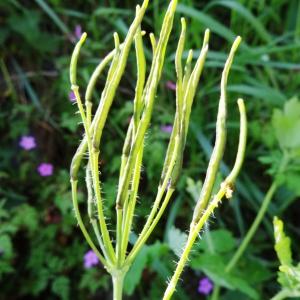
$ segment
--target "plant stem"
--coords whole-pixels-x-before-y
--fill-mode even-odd
[[[204,211],[202,216],[197,224],[191,223],[191,228],[188,239],[185,246],[184,250],[177,265],[174,275],[169,283],[164,295],[163,300],[167,300],[171,299],[176,287],[178,281],[186,263],[188,260],[189,254],[199,233],[203,226],[207,221],[216,208],[220,203],[226,192],[227,186],[226,184],[223,184],[219,191],[209,205],[205,211]]]
[[[122,300],[122,295],[124,279],[125,275],[123,272],[119,271],[117,271],[115,275],[114,273],[112,276],[113,286],[113,300]]]
[[[277,179],[275,179],[264,198],[260,209],[255,219],[242,242],[232,258],[227,265],[225,269],[225,273],[230,273],[244,253],[249,244],[257,230],[263,219],[271,201],[273,197],[280,185],[280,181]],[[289,161],[289,157],[287,153],[284,153],[279,169],[277,174],[283,173]],[[218,300],[220,291],[220,286],[216,285],[211,300]]]
[[[214,290],[213,288],[213,293],[210,299],[211,300],[217,300],[219,296],[220,291],[220,287],[219,285],[215,285]]]
[[[261,207],[255,219],[247,233],[243,241],[234,255],[227,265],[225,271],[228,273],[233,269],[243,254],[258,228],[263,218],[272,199],[278,187],[278,182],[276,181],[275,180],[269,189],[264,199]]]

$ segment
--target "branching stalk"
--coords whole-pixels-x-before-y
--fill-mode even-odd
[[[158,88],[162,76],[167,47],[173,25],[178,0],[171,0],[165,15],[158,40],[151,32],[150,37],[153,54],[151,65],[148,76],[143,41],[146,34],[142,29],[142,21],[150,0],[144,0],[141,6],[137,6],[135,18],[124,41],[121,43],[118,34],[114,33],[115,47],[97,66],[91,76],[87,86],[83,104],[77,79],[77,66],[80,50],[86,40],[87,34],[82,35],[73,52],[70,65],[70,78],[71,88],[74,93],[84,129],[84,136],[72,160],[70,171],[73,204],[76,219],[84,237],[103,265],[111,275],[114,289],[113,300],[121,300],[124,280],[125,276],[139,252],[145,244],[164,213],[170,201],[181,173],[192,105],[207,56],[210,33],[208,28],[205,32],[202,48],[196,63],[192,66],[193,53],[191,49],[184,66],[182,58],[184,52],[187,28],[185,18],[181,19],[181,32],[176,53],[175,64],[177,78],[176,85],[176,110],[173,123],[173,129],[168,146],[156,196],[152,208],[138,239],[128,252],[128,245],[132,228],[139,189],[146,133],[150,125]],[[132,116],[123,146],[116,199],[116,224],[114,232],[110,234],[106,219],[102,194],[102,181],[99,165],[102,136],[119,86],[126,67],[129,54],[133,44],[135,45],[137,76]],[[209,201],[217,170],[223,153],[225,142],[226,94],[227,78],[234,54],[240,41],[238,37],[233,46],[223,72],[217,127],[216,145],[209,165],[203,192],[197,204],[191,226],[188,241],[171,282],[165,294],[165,299],[170,299],[197,235],[211,214],[219,204],[224,195],[228,197],[231,192],[231,187],[241,167],[245,150],[246,134],[246,118],[243,100],[238,101],[241,114],[241,128],[239,148],[235,166],[220,188],[219,192]],[[78,175],[87,151],[88,157],[86,164],[86,182],[87,199],[86,204],[89,226],[85,225],[78,203],[77,195]],[[92,98],[98,80],[106,68],[108,69],[99,104],[94,115]],[[89,230],[94,232],[90,235]]]

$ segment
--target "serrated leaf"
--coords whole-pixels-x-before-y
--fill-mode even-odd
[[[276,217],[275,217],[273,221],[274,227],[275,247],[276,252],[281,264],[282,265],[286,265],[290,266],[292,263],[291,245],[291,241],[289,237],[286,236],[283,230],[284,225],[282,221]]]
[[[51,288],[54,294],[58,295],[62,300],[67,300],[69,299],[70,289],[70,281],[67,277],[63,276],[58,276],[60,277],[55,278],[52,284],[52,286]]]
[[[272,122],[276,137],[282,149],[286,149],[291,150],[291,149],[300,148],[300,101],[295,97],[286,102],[283,110],[275,109],[273,113]]]

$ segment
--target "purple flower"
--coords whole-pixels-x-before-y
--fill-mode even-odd
[[[79,40],[81,38],[82,34],[82,29],[81,25],[77,24],[75,27],[74,32],[75,37]]]
[[[48,163],[42,163],[38,166],[37,170],[40,175],[40,176],[45,177],[51,176],[53,174],[54,168],[52,164]]]
[[[167,81],[166,83],[166,87],[171,90],[174,91],[176,91],[176,84],[175,83],[171,81]]]
[[[168,133],[168,134],[172,133],[173,127],[172,125],[162,125],[160,128],[162,132]]]
[[[213,284],[211,280],[207,277],[202,278],[199,282],[198,291],[201,294],[206,295],[210,294],[213,289]]]
[[[27,150],[28,151],[33,149],[36,148],[36,142],[34,137],[32,136],[22,136],[19,143],[19,146],[25,150]]]
[[[93,250],[89,250],[84,256],[84,267],[87,269],[92,268],[92,267],[97,265],[99,264],[99,260],[97,256]]]
[[[70,91],[69,94],[69,99],[71,102],[75,102],[76,101],[76,97],[74,92],[72,91]]]

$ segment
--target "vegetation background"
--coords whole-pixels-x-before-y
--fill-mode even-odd
[[[300,96],[300,0],[218,0],[212,1],[180,0],[172,34],[151,127],[148,132],[142,187],[135,225],[135,233],[138,233],[148,213],[156,191],[169,135],[162,126],[172,124],[175,108],[175,95],[168,82],[175,82],[174,55],[180,31],[180,16],[186,16],[188,24],[187,48],[200,49],[205,28],[210,28],[212,32],[209,55],[193,109],[182,174],[176,193],[166,214],[129,274],[125,286],[126,299],[161,299],[166,281],[174,269],[174,262],[191,219],[196,196],[203,180],[213,140],[221,70],[235,35],[243,36],[243,44],[237,54],[228,86],[229,104],[228,140],[220,180],[234,160],[238,137],[238,114],[236,100],[242,96],[246,101],[249,120],[249,137],[246,159],[234,198],[229,202],[225,201],[207,227],[193,253],[190,264],[186,269],[174,299],[209,299],[210,295],[202,295],[197,292],[199,280],[206,276],[223,287],[221,299],[270,299],[280,288],[276,280],[278,263],[273,247],[272,217],[277,214],[285,221],[287,233],[292,237],[294,247],[299,250],[300,238],[299,204],[300,186],[299,163],[285,173],[261,226],[233,272],[243,283],[238,286],[230,276],[224,274],[224,266],[231,257],[253,221],[264,197],[273,181],[282,154],[272,122],[274,109],[281,109],[289,98]],[[35,299],[111,299],[111,281],[101,266],[84,268],[84,255],[89,249],[76,225],[72,209],[68,170],[71,159],[79,142],[82,131],[76,109],[69,98],[68,66],[76,37],[76,28],[87,32],[89,37],[80,60],[80,84],[84,88],[94,67],[113,47],[112,32],[117,31],[123,39],[134,16],[136,0],[1,0],[0,5],[0,132],[1,136],[0,163],[0,300]],[[114,201],[122,143],[132,108],[136,70],[134,58],[131,56],[107,125],[102,146],[102,162],[106,213],[114,225]],[[144,30],[158,34],[166,6],[168,1],[152,0],[144,22]],[[23,136],[35,137],[36,147],[29,151],[19,146]],[[51,176],[42,176],[38,169],[41,163],[51,164],[54,168]],[[105,80],[101,77],[98,87],[98,97]],[[147,55],[151,59],[150,43],[146,41]],[[296,261],[300,260],[299,251],[294,251]],[[84,190],[81,190],[81,200],[84,208]]]

